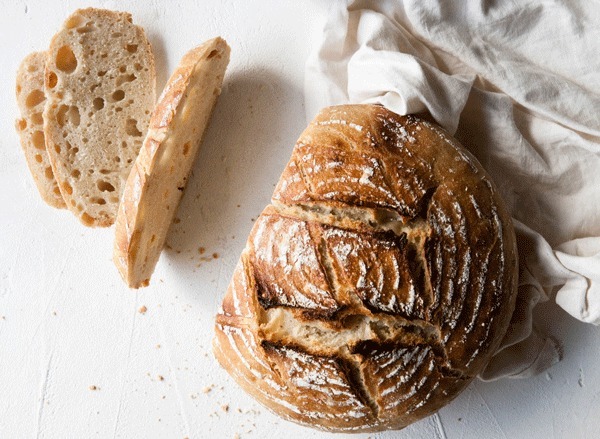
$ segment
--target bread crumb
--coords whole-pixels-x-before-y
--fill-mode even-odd
[[[55,311],[53,311],[52,314],[53,316],[57,316],[57,312]]]
[[[221,408],[224,412],[228,412],[229,410],[229,405],[227,404],[223,404],[222,406],[221,404]]]
[[[144,314],[147,312],[147,308],[146,306],[142,306],[138,309],[139,313]]]
[[[161,347],[160,343],[159,345],[158,343],[156,346],[157,349],[160,349]]]
[[[240,439],[240,435],[237,433],[236,432],[233,439]]]
[[[90,387],[89,385],[89,390],[94,391],[99,390],[99,388],[95,385],[91,385]]]
[[[157,377],[159,381],[164,381],[164,377],[162,375],[158,375]]]
[[[214,385],[209,385],[211,386],[206,386],[206,387],[202,389],[202,393],[206,394],[210,392],[211,392],[214,387]]]

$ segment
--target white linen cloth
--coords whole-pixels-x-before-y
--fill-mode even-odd
[[[600,9],[598,2],[556,0],[511,2],[485,1],[364,0],[333,3],[318,49],[307,60],[305,90],[307,119],[311,120],[321,107],[345,103],[378,102],[400,114],[427,111],[474,154],[491,175],[508,206],[515,221],[520,257],[520,280],[518,305],[502,347],[479,378],[488,380],[506,376],[525,377],[540,372],[559,360],[559,348],[555,342],[536,331],[531,310],[541,301],[552,299],[578,320],[598,325],[600,321]]]

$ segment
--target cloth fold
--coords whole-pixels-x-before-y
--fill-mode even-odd
[[[427,112],[476,156],[492,177],[506,202],[515,221],[520,259],[520,276],[518,305],[503,344],[479,378],[487,380],[503,377],[526,377],[540,372],[560,359],[560,349],[556,342],[538,331],[531,312],[538,303],[551,299],[578,320],[600,325],[600,158],[600,46],[600,10],[592,2],[555,0],[523,3],[486,1],[472,2],[357,0],[346,3],[333,3],[318,49],[307,60],[305,90],[307,119],[311,120],[322,107],[336,104],[378,102],[400,114]]]

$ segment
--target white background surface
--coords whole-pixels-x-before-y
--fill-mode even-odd
[[[304,61],[318,37],[327,12],[323,1],[132,1],[66,2],[0,0],[0,103],[0,298],[0,438],[84,438],[88,437],[155,438],[282,438],[359,437],[398,438],[587,438],[600,437],[600,329],[576,321],[552,304],[543,305],[539,311],[548,317],[548,331],[564,344],[564,360],[542,375],[528,380],[474,383],[458,399],[437,414],[400,432],[358,436],[325,434],[280,420],[243,393],[218,365],[211,354],[212,321],[253,221],[264,207],[305,123],[303,100]],[[135,23],[145,26],[157,58],[159,92],[181,56],[190,48],[213,36],[222,35],[232,47],[232,59],[220,99],[177,216],[181,221],[168,233],[169,250],[164,251],[149,288],[131,292],[125,287],[111,261],[113,229],[86,229],[69,212],[52,209],[42,202],[29,175],[13,126],[17,113],[14,95],[14,76],[21,58],[33,50],[43,50],[66,17],[77,8],[89,5],[131,11]]]

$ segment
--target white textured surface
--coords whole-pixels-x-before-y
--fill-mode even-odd
[[[210,351],[213,318],[253,221],[267,202],[296,138],[305,126],[302,87],[305,60],[325,19],[326,8],[318,1],[144,1],[59,2],[0,0],[2,66],[0,70],[0,329],[0,438],[140,437],[151,438],[265,438],[369,437],[324,434],[279,420],[242,392],[217,365]],[[182,220],[169,233],[170,250],[164,252],[150,287],[137,292],[126,290],[111,260],[113,229],[86,229],[68,212],[51,209],[41,202],[25,164],[12,124],[17,112],[14,100],[14,76],[21,58],[33,50],[43,49],[64,19],[74,8],[91,5],[130,10],[135,22],[145,27],[156,51],[160,88],[180,57],[191,47],[220,33],[232,46],[232,60],[221,96],[178,216]],[[564,360],[545,374],[532,379],[485,383],[477,382],[440,413],[402,431],[369,436],[381,438],[595,438],[600,428],[600,329],[578,322],[548,303],[538,310],[548,331],[565,345]]]

